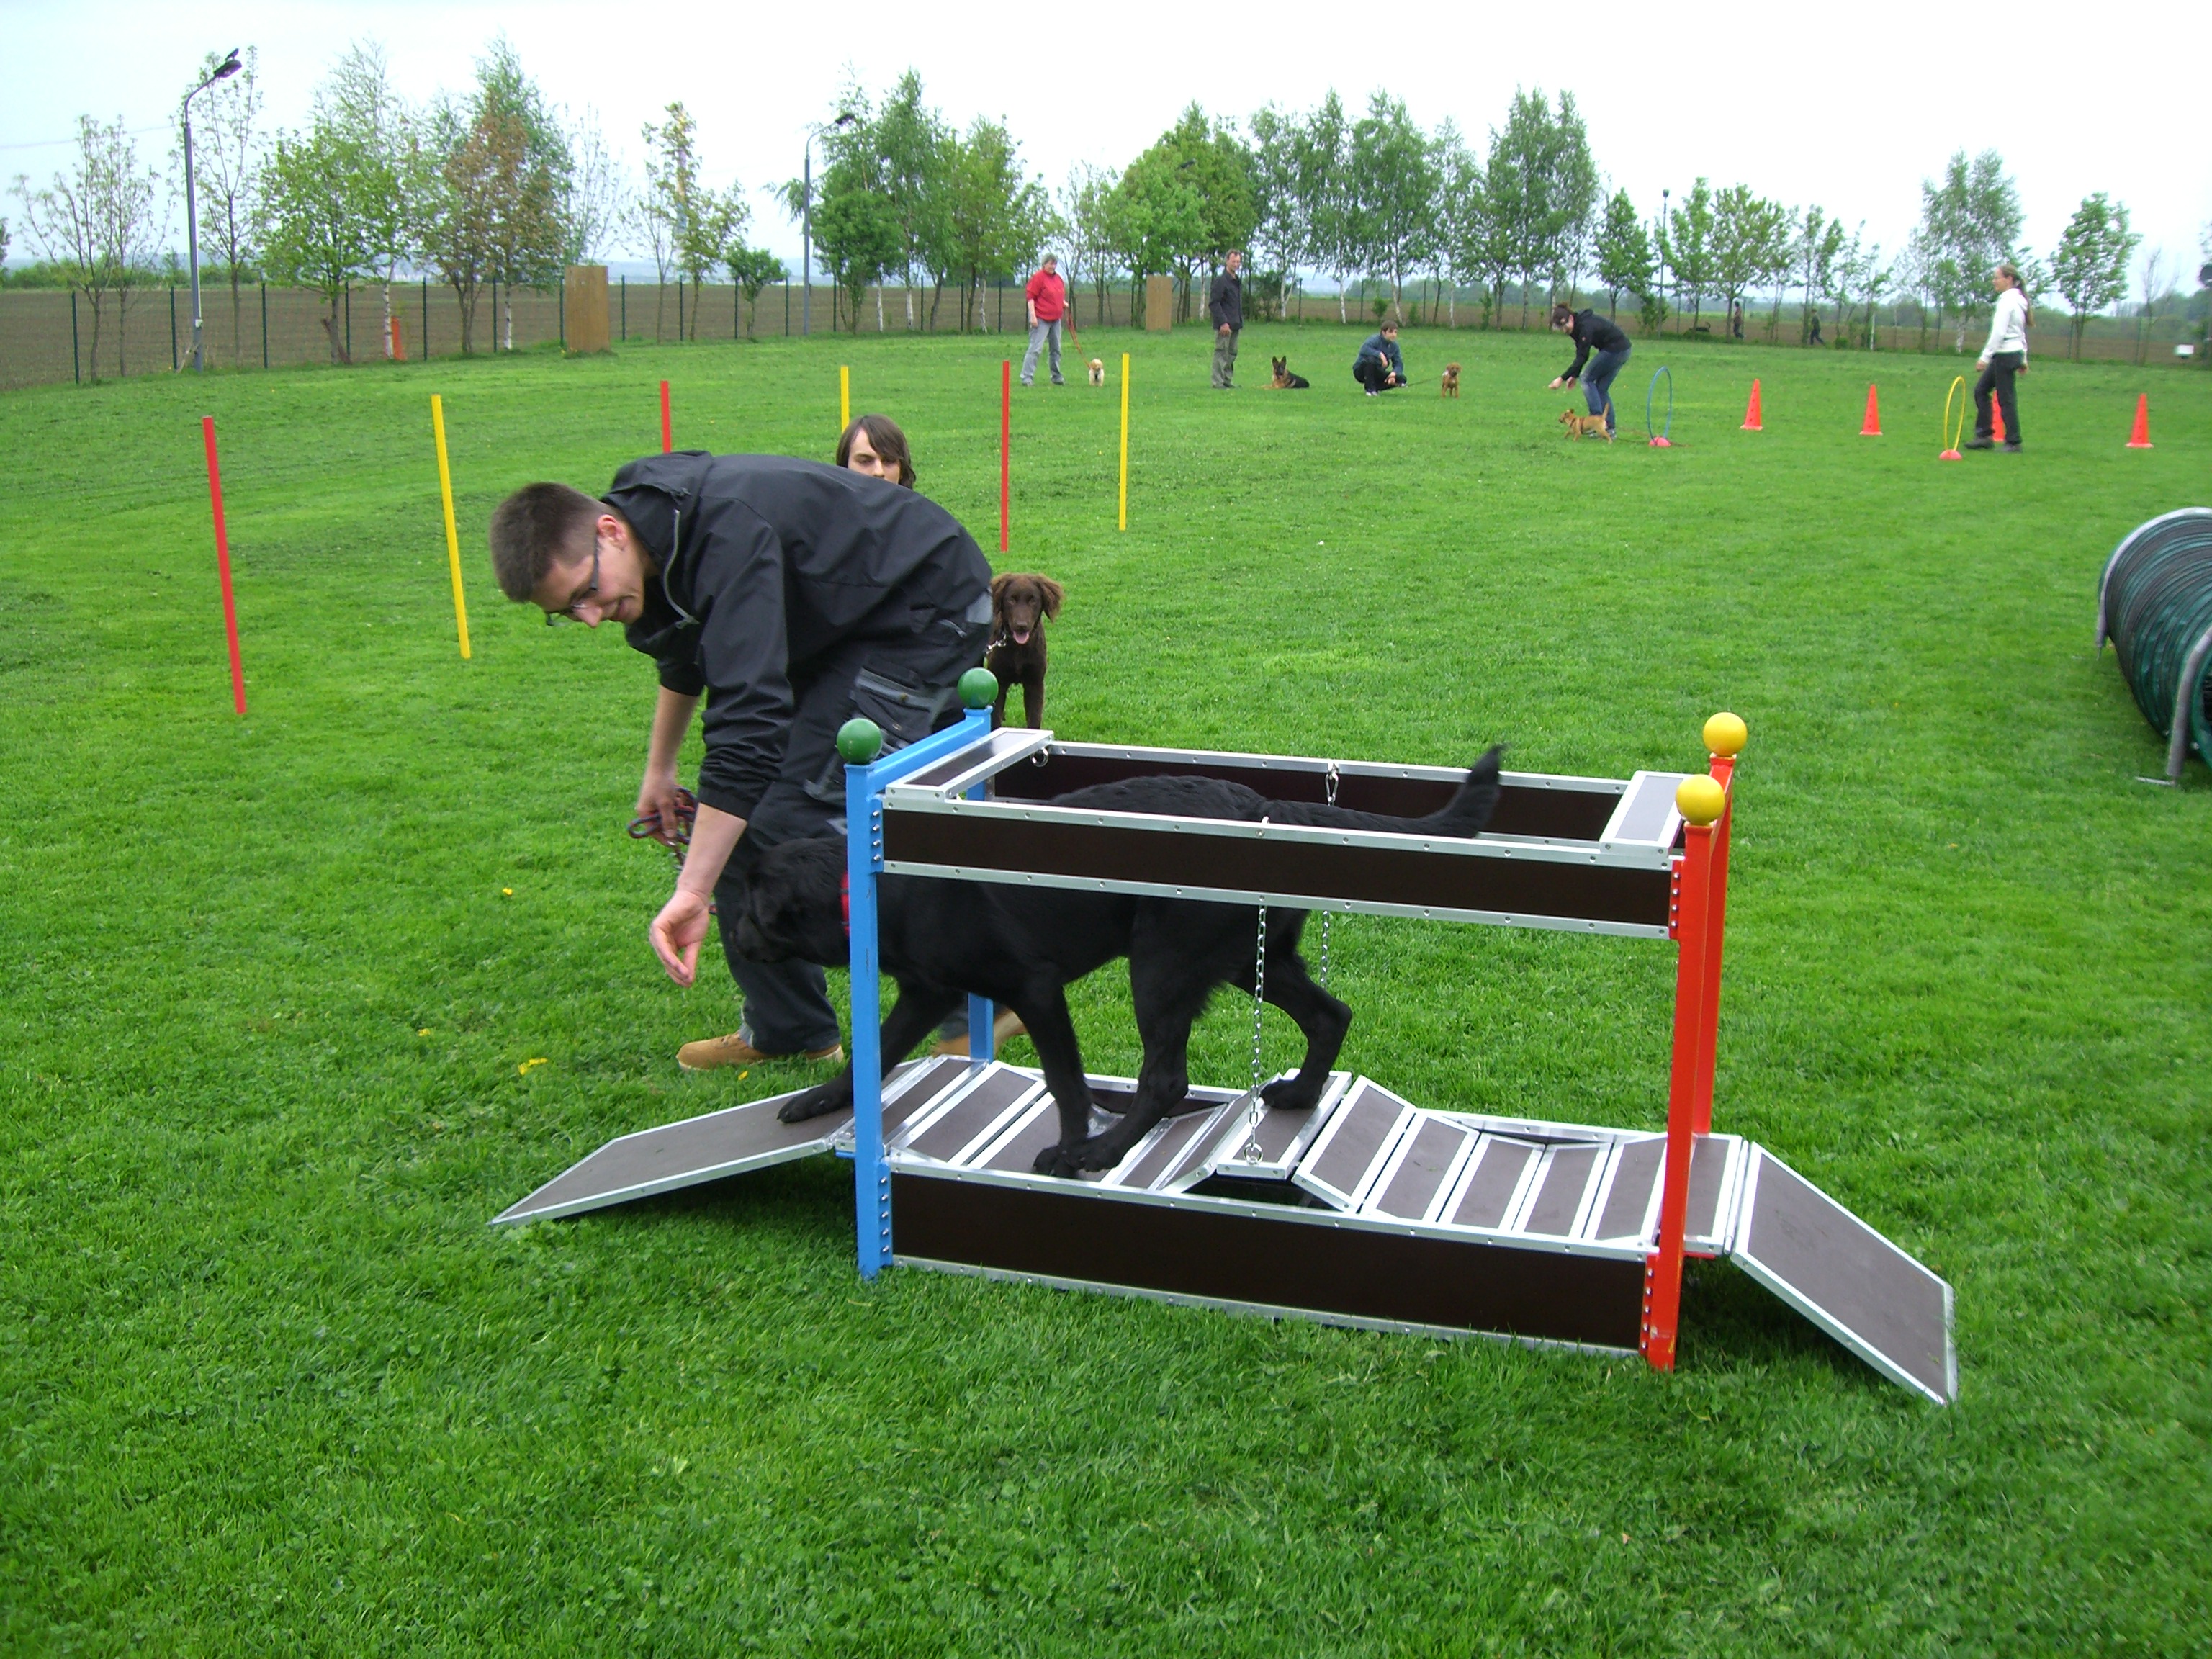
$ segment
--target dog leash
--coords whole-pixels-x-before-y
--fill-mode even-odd
[[[680,872],[684,866],[686,850],[696,815],[698,804],[696,797],[688,790],[679,787],[675,793],[677,823],[670,829],[670,840],[666,844]],[[638,816],[629,823],[627,833],[634,840],[658,839],[663,826],[658,811]]]

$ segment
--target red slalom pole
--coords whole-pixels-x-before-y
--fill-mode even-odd
[[[1001,483],[1000,550],[1003,553],[1009,550],[1010,494],[1011,386],[1011,360],[1002,360]]]
[[[214,422],[211,416],[204,416],[203,425],[222,595],[235,709],[240,717],[247,714],[238,628],[236,620]]]
[[[659,384],[659,401],[664,453],[672,452],[672,431],[669,383],[664,379]]]

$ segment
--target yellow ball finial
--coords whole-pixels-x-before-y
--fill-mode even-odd
[[[1741,750],[1747,740],[1747,728],[1742,719],[1732,713],[1723,711],[1714,714],[1705,722],[1703,730],[1703,739],[1710,753],[1731,757]]]
[[[1711,824],[1723,814],[1727,804],[1726,793],[1718,782],[1708,775],[1698,775],[1685,778],[1678,787],[1675,797],[1677,809],[1685,821],[1693,825],[1703,826]]]

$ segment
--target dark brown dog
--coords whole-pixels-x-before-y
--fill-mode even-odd
[[[1066,596],[1060,583],[1035,573],[1011,573],[995,576],[991,583],[992,629],[984,664],[998,680],[1000,687],[993,717],[994,727],[1006,723],[1007,698],[1017,682],[1024,690],[1024,725],[1039,728],[1042,722],[1048,656],[1043,624],[1059,615]]]

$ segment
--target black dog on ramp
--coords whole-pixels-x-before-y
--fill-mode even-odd
[[[967,994],[984,995],[1022,1018],[1060,1111],[1060,1141],[1038,1155],[1036,1170],[1058,1176],[1109,1169],[1188,1093],[1187,1048],[1191,1026],[1219,985],[1253,992],[1257,907],[1148,896],[889,875],[880,880],[880,965],[897,983],[898,995],[881,1029],[882,1064],[902,1060]],[[1498,799],[1499,750],[1492,748],[1469,771],[1451,803],[1433,815],[1412,820],[1314,803],[1273,801],[1234,781],[1158,775],[1094,786],[1059,796],[1051,805],[1200,818],[1463,837],[1480,835]],[[850,952],[844,920],[845,842],[830,836],[783,842],[756,854],[738,849],[748,882],[741,915],[724,917],[744,957],[845,965]],[[1118,956],[1126,956],[1144,1054],[1135,1100],[1117,1125],[1089,1137],[1092,1102],[1063,988]],[[1294,1020],[1308,1041],[1297,1074],[1266,1085],[1265,1097],[1284,1109],[1316,1103],[1351,1023],[1351,1009],[1315,983],[1297,949],[1307,912],[1269,907],[1264,996]],[[851,1104],[851,1066],[834,1079],[792,1099],[779,1115],[793,1122]]]

